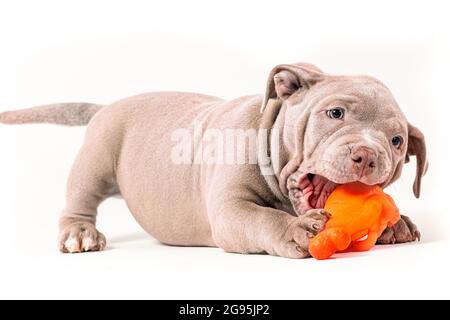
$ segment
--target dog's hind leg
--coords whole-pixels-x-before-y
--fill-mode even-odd
[[[117,187],[115,179],[115,166],[116,162],[113,144],[114,138],[105,126],[99,126],[94,124],[93,128],[88,128],[87,136],[85,142],[76,159],[70,174],[67,185],[66,206],[60,219],[59,228],[59,245],[60,251],[67,253],[75,253],[89,251],[99,251],[103,250],[106,244],[106,240],[103,234],[98,231],[95,226],[98,206],[105,199],[117,192]]]

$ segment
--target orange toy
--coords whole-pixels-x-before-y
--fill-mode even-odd
[[[338,251],[366,251],[371,249],[387,226],[391,226],[400,220],[400,214],[393,200],[389,195],[385,194],[380,186],[370,186],[357,182],[347,184],[338,186],[331,194],[326,202],[324,209],[330,213],[331,217],[326,224],[325,229],[316,236],[310,241],[309,250],[312,256],[320,260],[328,258]]]

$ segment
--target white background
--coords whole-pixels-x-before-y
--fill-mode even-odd
[[[0,111],[54,102],[79,101],[106,103],[134,94],[156,90],[195,91],[228,98],[263,92],[268,72],[275,64],[301,61],[314,63],[327,72],[342,74],[370,74],[382,80],[390,87],[408,118],[426,134],[429,149],[430,169],[423,183],[423,196],[418,200],[414,198],[411,189],[414,172],[414,162],[407,167],[401,180],[389,189],[399,207],[419,225],[424,240],[420,243],[378,248],[369,252],[356,255],[343,255],[329,261],[293,260],[261,255],[251,256],[228,254],[213,248],[178,248],[161,245],[142,231],[121,200],[110,200],[101,205],[98,225],[110,243],[106,252],[64,256],[57,251],[57,217],[64,204],[65,181],[73,159],[82,142],[84,129],[46,126],[0,126],[0,298],[357,298],[449,298],[450,273],[448,198],[448,131],[450,83],[448,79],[450,54],[448,11],[443,2],[385,1],[229,1],[40,1],[2,1],[0,5]]]

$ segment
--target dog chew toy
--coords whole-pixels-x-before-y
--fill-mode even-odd
[[[321,260],[331,257],[335,252],[346,251],[368,251],[374,246],[378,238],[388,226],[391,227],[400,220],[400,216],[399,211],[391,197],[383,192],[382,188],[378,186],[370,186],[357,182],[350,183],[338,186],[330,195],[326,202],[324,209],[332,215],[324,227],[326,228],[310,240],[309,249],[310,254],[315,258]]]

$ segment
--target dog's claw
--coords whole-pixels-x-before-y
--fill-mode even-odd
[[[416,240],[421,241],[421,233],[417,230],[414,232]]]

